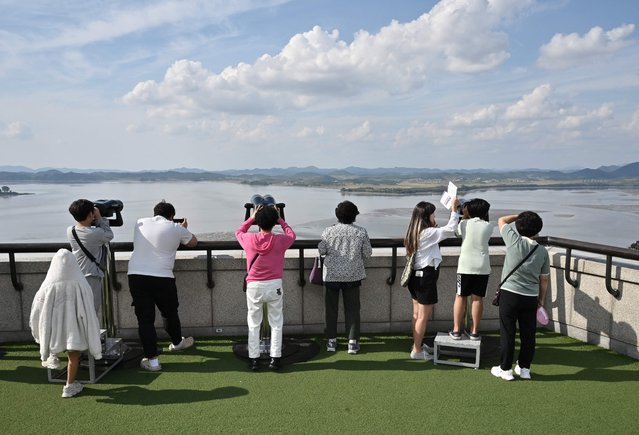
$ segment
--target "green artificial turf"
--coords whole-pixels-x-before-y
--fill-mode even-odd
[[[313,360],[284,367],[283,372],[249,372],[245,362],[233,356],[232,345],[239,339],[217,338],[196,340],[196,348],[177,354],[162,354],[162,372],[152,373],[136,368],[119,368],[109,372],[98,384],[86,384],[83,392],[71,399],[61,399],[62,384],[47,382],[46,370],[41,367],[35,343],[0,344],[5,353],[0,359],[0,430],[3,434],[108,433],[293,433],[297,434],[378,433],[634,433],[638,432],[639,365],[638,361],[546,331],[540,331],[532,372],[533,380],[505,382],[490,375],[490,367],[497,363],[497,351],[483,353],[480,370],[408,360],[411,339],[397,336],[367,336],[362,338],[362,349],[359,355],[347,355],[342,343],[336,354],[328,353],[323,348]],[[496,344],[496,333],[483,338]]]

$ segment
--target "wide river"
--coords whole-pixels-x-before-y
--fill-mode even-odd
[[[88,184],[10,184],[12,191],[34,194],[0,198],[0,243],[31,242],[66,242],[66,228],[74,222],[68,211],[69,204],[77,198],[98,199],[118,199],[124,202],[123,216],[125,225],[114,228],[115,241],[131,241],[136,218],[152,215],[153,206],[162,199],[174,204],[178,217],[187,217],[190,230],[202,240],[232,240],[234,231],[244,219],[244,205],[254,193],[273,195],[278,202],[285,203],[285,218],[302,240],[319,238],[323,229],[335,222],[334,209],[339,202],[347,199],[356,203],[360,211],[356,224],[364,226],[372,238],[403,237],[413,206],[421,200],[432,202],[437,205],[437,218],[439,225],[446,222],[448,214],[439,201],[440,195],[405,196],[345,195],[334,189],[272,186],[255,186],[218,182],[113,182]],[[626,248],[639,239],[639,189],[573,190],[475,190],[467,193],[461,185],[458,194],[464,198],[482,197],[491,203],[490,221],[496,221],[500,215],[529,210],[537,211],[544,219],[544,227],[541,234]]]

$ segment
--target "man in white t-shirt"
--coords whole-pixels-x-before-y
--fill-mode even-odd
[[[187,228],[188,224],[186,219],[179,223],[173,221],[176,209],[169,203],[162,201],[154,207],[154,217],[138,219],[134,231],[134,248],[128,266],[128,276],[129,286],[138,323],[138,330],[144,353],[140,366],[144,369],[151,371],[161,370],[157,349],[157,336],[155,328],[155,307],[157,306],[163,318],[164,327],[171,340],[168,351],[178,351],[191,347],[194,342],[193,337],[182,337],[181,332],[181,325],[178,313],[179,304],[173,269],[177,249],[181,244],[191,248],[197,245],[197,239]]]

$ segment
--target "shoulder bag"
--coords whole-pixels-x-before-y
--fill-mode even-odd
[[[412,267],[414,255],[414,253],[410,254],[412,255],[405,257],[407,258],[405,266],[401,276],[400,283],[401,287],[407,287],[412,274]]]
[[[323,285],[323,259],[321,256],[317,256],[314,260],[313,266],[309,275],[309,280],[312,284]]]
[[[249,267],[247,272],[244,277],[243,282],[243,292],[246,292],[247,290],[247,282],[248,272],[250,272],[250,271],[252,267],[259,255],[259,253],[256,253],[256,254],[249,265]]]
[[[498,288],[492,301],[492,305],[499,306],[499,300],[501,292],[501,287],[514,272],[532,255],[539,246],[540,245],[536,245],[523,259],[516,267],[511,270],[508,274],[501,282]]]

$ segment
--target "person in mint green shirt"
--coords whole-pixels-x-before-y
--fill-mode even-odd
[[[528,254],[533,253],[508,278],[502,285],[499,303],[501,363],[490,370],[494,376],[510,381],[514,379],[512,368],[514,354],[516,330],[518,324],[521,346],[514,372],[522,379],[531,379],[531,364],[535,353],[536,315],[537,308],[543,306],[548,284],[550,269],[548,251],[531,238],[538,235],[544,225],[540,215],[531,211],[526,211],[516,215],[505,216],[498,219],[498,225],[507,249],[502,272],[502,280],[525,259]]]
[[[491,269],[490,266],[489,241],[494,229],[495,225],[489,222],[489,214],[490,204],[483,199],[475,198],[464,203],[462,207],[463,218],[458,225],[457,235],[462,238],[461,250],[458,263],[456,294],[453,311],[454,322],[453,328],[449,333],[450,337],[456,340],[462,339],[464,318],[466,314],[467,298],[471,296],[471,307],[472,325],[466,333],[471,340],[480,340],[479,328],[483,313],[483,300],[485,296]]]

